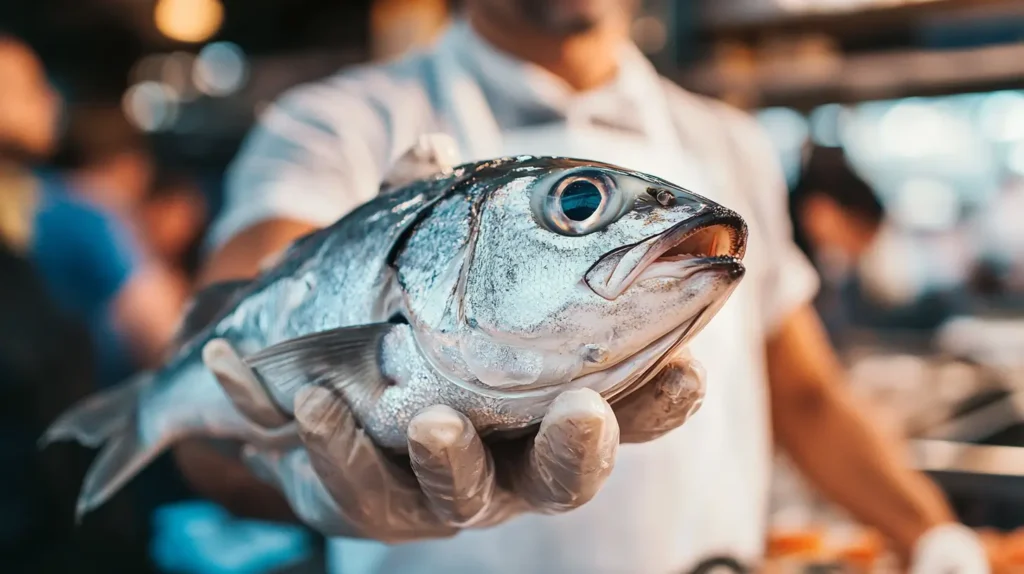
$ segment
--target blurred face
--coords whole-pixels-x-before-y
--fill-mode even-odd
[[[202,196],[190,189],[178,189],[166,196],[149,201],[145,206],[143,212],[143,219],[147,236],[153,249],[166,260],[175,261],[183,257],[193,241],[201,231],[205,216],[205,206]]]
[[[562,35],[583,33],[592,29],[608,19],[613,18],[632,11],[637,0],[473,0],[487,8],[487,12],[497,16],[511,16],[550,33]]]
[[[49,155],[54,149],[56,142],[57,123],[59,118],[59,100],[47,81],[42,65],[26,47],[11,41],[0,40],[0,95],[0,146],[17,153],[37,157]]]
[[[832,199],[821,195],[809,197],[804,207],[803,224],[806,232],[813,244],[814,249],[819,251],[828,250],[841,252],[854,261],[859,259],[871,245],[880,230],[880,224],[844,208]]]

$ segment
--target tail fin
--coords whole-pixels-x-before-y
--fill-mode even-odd
[[[150,445],[142,444],[137,423],[138,399],[141,391],[154,381],[151,373],[144,373],[114,388],[89,397],[60,416],[43,435],[40,441],[41,448],[58,441],[75,440],[86,446],[95,447],[103,446],[87,473],[80,493],[76,513],[79,522],[84,514],[103,504],[161,452],[166,445],[162,443]]]

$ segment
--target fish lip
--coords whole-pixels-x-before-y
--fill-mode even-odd
[[[634,244],[618,248],[604,255],[588,269],[584,276],[584,283],[596,294],[608,300],[614,300],[640,279],[642,274],[664,254],[700,232],[719,227],[728,231],[730,242],[727,253],[686,259],[684,265],[692,274],[714,270],[719,270],[735,278],[742,277],[745,271],[742,261],[746,251],[747,225],[739,215],[725,207],[716,206],[704,212],[680,222],[666,230]]]

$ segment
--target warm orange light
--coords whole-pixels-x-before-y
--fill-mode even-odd
[[[160,32],[171,39],[191,43],[201,42],[211,37],[220,27],[223,21],[224,11],[223,7],[219,0],[159,0],[156,5],[154,16],[156,25]]]

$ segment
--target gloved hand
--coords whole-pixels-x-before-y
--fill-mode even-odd
[[[533,436],[486,446],[465,416],[444,405],[426,408],[415,416],[408,429],[410,465],[399,464],[377,449],[369,437],[360,430],[353,414],[337,396],[319,387],[303,388],[295,399],[295,418],[303,446],[284,451],[259,451],[250,446],[245,449],[245,461],[257,475],[279,487],[300,519],[326,535],[369,538],[389,542],[452,536],[462,528],[491,526],[523,512],[561,513],[581,506],[597,493],[612,470],[619,443],[650,441],[680,426],[698,409],[704,394],[704,371],[696,361],[684,354],[665,367],[652,381],[612,407],[597,393],[588,389],[568,391],[557,397]]]
[[[984,547],[980,539],[971,529],[959,524],[944,524],[927,531],[915,544],[910,570],[910,574],[989,574],[991,567]]]

